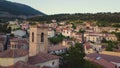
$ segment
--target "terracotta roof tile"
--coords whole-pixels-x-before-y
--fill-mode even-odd
[[[36,64],[48,61],[50,60],[59,59],[59,57],[54,55],[43,53],[39,53],[39,54],[35,56],[29,57],[29,59],[28,63],[32,64]]]
[[[97,58],[90,58],[87,60],[89,60],[96,63],[101,65],[106,68],[115,68],[115,65],[110,62],[107,61],[102,58],[98,60],[95,59]]]
[[[18,38],[13,38],[9,40],[12,42],[17,42],[19,44],[29,44],[29,43],[28,39]]]
[[[59,46],[55,45],[57,46],[52,46],[48,47],[49,52],[50,51],[54,51],[64,49],[68,49],[64,46]]]
[[[28,52],[24,50],[20,49],[10,49],[5,51],[1,53],[0,54],[0,58],[14,58],[23,56],[28,55]]]
[[[108,55],[102,54],[93,53],[95,54],[88,54],[87,57],[96,58],[96,57],[100,57],[108,61],[109,62],[115,62],[120,63],[120,57]]]
[[[12,66],[6,67],[4,67],[0,66],[0,68],[39,68],[33,65],[28,64],[24,62],[18,61],[20,62],[18,62]]]
[[[41,68],[50,68],[52,67],[45,66],[43,67]]]

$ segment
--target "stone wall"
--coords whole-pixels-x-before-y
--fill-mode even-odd
[[[56,60],[52,60],[41,63],[35,65],[38,66],[41,68],[45,66],[47,66],[53,68],[59,68],[59,59],[54,59]]]
[[[16,62],[21,61],[27,62],[28,60],[28,55],[26,56],[15,58],[0,58],[0,66],[10,66],[15,64]]]
[[[119,56],[120,58],[120,52],[113,52],[107,51],[103,51],[99,53],[102,54],[114,56]]]

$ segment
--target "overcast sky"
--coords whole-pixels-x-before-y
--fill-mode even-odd
[[[47,14],[52,14],[67,13],[89,13],[104,12],[120,12],[120,0],[8,0],[11,1],[21,3],[28,5],[34,8]]]

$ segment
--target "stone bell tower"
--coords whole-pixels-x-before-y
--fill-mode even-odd
[[[38,25],[34,25],[30,27],[30,31],[29,44],[29,56],[34,56],[41,52],[43,53],[47,53],[48,51],[48,26],[45,25],[45,24],[42,24]]]

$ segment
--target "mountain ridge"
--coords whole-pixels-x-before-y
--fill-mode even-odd
[[[47,15],[45,14],[44,13],[33,8],[27,5],[19,3],[9,1],[5,0],[0,0],[0,17],[26,17],[39,15],[40,16]]]

